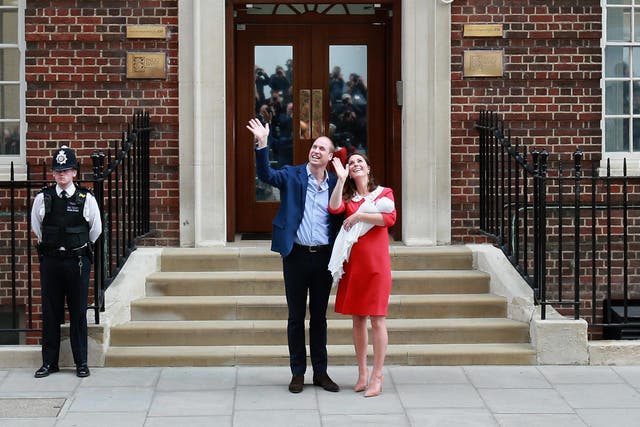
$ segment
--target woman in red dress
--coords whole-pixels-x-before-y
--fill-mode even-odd
[[[346,261],[344,265],[344,272],[339,282],[335,308],[336,312],[351,315],[353,323],[353,339],[358,365],[358,379],[354,388],[356,392],[365,391],[365,398],[379,395],[382,389],[384,360],[386,353],[388,338],[385,320],[391,288],[391,272],[389,250],[388,228],[395,223],[396,215],[392,190],[377,185],[372,175],[369,161],[365,155],[356,152],[350,154],[345,168],[338,158],[334,158],[333,163],[338,181],[329,201],[329,210],[333,213],[346,213],[342,232],[347,233],[353,228],[360,227],[360,236],[350,249],[334,247],[334,251],[339,250],[346,251]],[[367,318],[371,318],[374,359],[373,370],[368,383],[367,349],[368,345]]]

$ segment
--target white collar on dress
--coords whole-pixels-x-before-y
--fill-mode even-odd
[[[384,187],[380,186],[378,186],[366,196],[362,196],[358,194],[357,193],[352,196],[351,200],[354,202],[358,202],[363,199],[368,199],[366,200],[372,201],[376,199],[381,193],[383,191]]]

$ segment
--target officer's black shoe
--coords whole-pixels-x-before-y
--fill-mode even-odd
[[[35,372],[34,377],[37,378],[42,378],[47,376],[50,374],[54,373],[59,372],[59,367],[56,365],[44,364]]]
[[[76,368],[76,373],[77,377],[87,377],[90,375],[90,371],[87,365],[85,364],[81,364],[83,365],[77,365]]]

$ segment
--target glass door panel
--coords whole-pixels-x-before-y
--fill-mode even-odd
[[[293,46],[263,45],[255,45],[254,50],[254,66],[255,90],[254,94],[255,110],[255,116],[265,125],[269,125],[270,130],[268,145],[270,164],[274,169],[278,169],[285,165],[291,165],[293,160],[293,114],[294,108],[292,92],[293,83]],[[255,176],[255,200],[259,202],[268,201],[280,201],[279,190],[262,182]]]
[[[367,154],[367,130],[368,126],[367,111],[367,45],[329,45],[329,76],[328,91],[330,98],[329,134],[337,147],[345,147],[348,152],[358,151]]]

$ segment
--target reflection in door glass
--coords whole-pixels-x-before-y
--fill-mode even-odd
[[[270,128],[268,144],[270,164],[273,168],[278,169],[287,164],[292,164],[293,158],[293,99],[292,95],[293,79],[293,46],[255,46],[254,52],[255,88],[254,94],[255,102],[255,115],[264,125],[268,123]],[[256,201],[279,201],[279,193],[277,189],[263,183],[256,178]]]
[[[332,45],[329,49],[329,74],[330,118],[329,134],[337,147],[346,147],[347,152],[358,151],[366,154],[367,148],[367,45]]]

